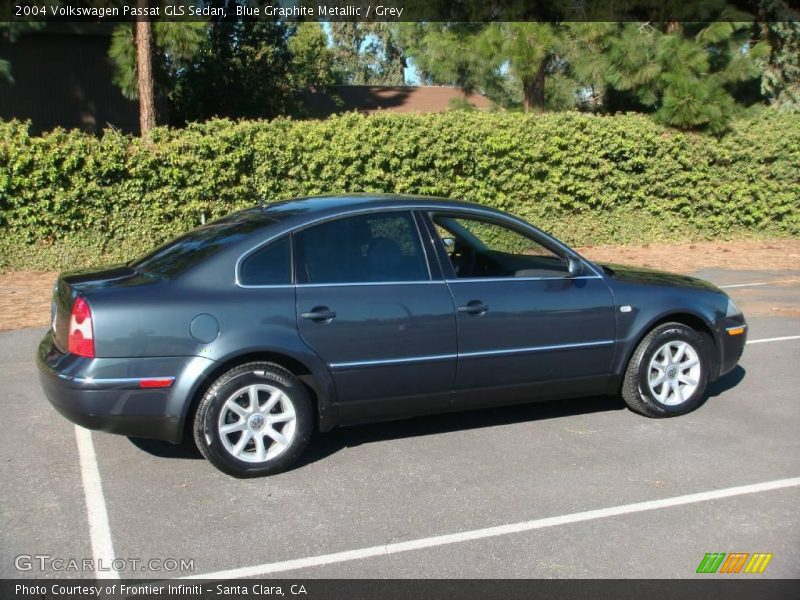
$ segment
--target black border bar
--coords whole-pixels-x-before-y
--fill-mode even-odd
[[[612,598],[616,600],[638,600],[642,598],[688,600],[751,600],[797,598],[800,585],[799,579],[765,579],[746,576],[730,576],[730,578],[664,580],[596,580],[584,579],[562,580],[504,580],[434,579],[430,580],[362,579],[337,580],[331,579],[273,579],[221,581],[209,580],[159,580],[32,579],[0,580],[0,598],[7,600],[35,599],[40,600],[166,600],[255,599],[294,598],[302,600],[422,600],[430,598],[442,598],[458,600],[476,600],[488,598],[502,598],[506,600],[524,600],[543,599],[596,600],[600,598]]]
[[[99,23],[129,22],[142,18],[158,21],[250,20],[384,22],[603,22],[694,22],[764,20],[766,5],[774,15],[775,0],[146,0],[147,15],[138,12],[143,0],[4,0],[0,5],[0,22],[49,21]],[[785,4],[780,20],[795,21],[800,17],[800,0],[779,0]]]

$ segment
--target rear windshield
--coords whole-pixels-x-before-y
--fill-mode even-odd
[[[145,256],[130,263],[129,266],[137,271],[167,276],[178,274],[190,268],[247,237],[251,233],[265,224],[263,219],[259,221],[249,220],[230,222],[218,222],[199,227],[164,244]]]

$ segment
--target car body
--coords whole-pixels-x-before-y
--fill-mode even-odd
[[[396,195],[343,195],[296,199],[244,210],[189,232],[137,261],[113,268],[61,274],[54,292],[52,325],[37,351],[40,377],[46,396],[59,412],[79,425],[107,432],[181,442],[190,428],[201,400],[224,374],[241,365],[259,362],[281,368],[311,405],[314,428],[325,431],[337,426],[423,414],[530,401],[620,393],[635,353],[647,336],[665,324],[678,324],[690,333],[688,352],[696,353],[703,371],[686,371],[650,391],[676,403],[633,408],[654,417],[679,414],[699,404],[698,397],[687,407],[677,377],[695,381],[699,389],[735,367],[745,344],[747,322],[725,293],[708,283],[691,277],[638,268],[595,264],[525,221],[488,207],[452,200]],[[661,363],[653,356],[649,381],[657,381]],[[661,359],[666,366],[679,351],[666,349]],[[89,329],[84,331],[77,310],[87,312]],[[91,337],[91,352],[79,349]],[[261,417],[246,425],[264,427]]]

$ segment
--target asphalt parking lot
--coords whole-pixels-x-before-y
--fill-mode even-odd
[[[36,554],[64,558],[192,559],[194,569],[169,573],[127,566],[121,578],[205,575],[235,577],[259,574],[277,577],[515,577],[691,577],[707,552],[765,552],[774,554],[764,574],[746,577],[800,578],[800,272],[703,271],[698,273],[728,290],[743,307],[750,323],[749,341],[739,368],[711,386],[707,403],[689,416],[667,420],[650,420],[627,411],[619,399],[594,398],[445,415],[338,430],[315,438],[299,468],[275,477],[239,481],[218,472],[189,448],[77,430],[50,407],[40,390],[32,357],[44,330],[26,329],[0,334],[0,401],[4,426],[0,472],[0,577],[80,577],[87,573],[15,569],[15,556]]]

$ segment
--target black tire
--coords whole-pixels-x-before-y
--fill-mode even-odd
[[[310,398],[302,383],[289,371],[278,365],[266,362],[250,362],[236,367],[225,373],[214,382],[202,398],[195,414],[193,427],[195,443],[202,454],[219,470],[236,477],[254,477],[274,474],[285,470],[295,463],[304,450],[313,430],[313,411]],[[273,457],[259,462],[251,462],[237,458],[226,448],[219,430],[220,415],[227,400],[235,394],[253,384],[263,384],[282,391],[281,407],[288,401],[294,412],[294,428],[289,444]],[[229,433],[227,439],[229,445],[235,445],[237,433]],[[253,443],[252,460],[256,460],[254,438]],[[263,392],[258,392],[259,402]],[[264,436],[265,442],[273,443]],[[252,445],[248,442],[245,449]]]
[[[677,416],[689,413],[701,405],[704,399],[711,363],[710,338],[683,324],[671,322],[659,326],[650,331],[639,344],[631,357],[624,376],[621,392],[622,398],[633,411],[652,418],[661,418]],[[660,402],[649,385],[650,363],[653,356],[668,342],[686,342],[696,351],[700,365],[700,373],[695,390],[679,404],[669,405]]]

